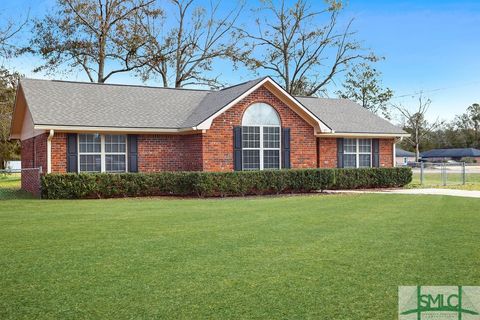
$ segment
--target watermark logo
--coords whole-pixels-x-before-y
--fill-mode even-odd
[[[480,287],[476,286],[399,286],[399,320],[476,320],[480,320]]]

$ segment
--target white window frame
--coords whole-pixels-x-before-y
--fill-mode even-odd
[[[254,126],[248,125],[244,125],[246,126],[242,126],[242,171],[253,171],[257,169],[244,169],[244,163],[243,150],[259,150],[260,166],[259,170],[264,170],[264,150],[278,150],[279,154],[279,164],[278,168],[267,168],[267,170],[280,170],[282,167],[282,154],[281,150],[282,144],[282,133],[281,126],[273,125],[258,125]],[[243,127],[260,127],[260,148],[253,148],[243,147]],[[264,148],[264,127],[272,127],[279,128],[279,148]]]
[[[373,165],[373,141],[372,139],[364,138],[347,138],[350,140],[354,140],[355,142],[355,152],[346,152],[344,147],[343,153],[344,155],[348,154],[349,155],[355,155],[356,159],[356,163],[355,168],[360,168],[360,155],[370,155],[370,162],[369,167],[370,169]],[[370,152],[360,152],[360,146],[359,142],[361,139],[364,140],[370,140]],[[343,142],[345,143],[346,138]],[[369,168],[367,167],[361,167],[364,168]],[[346,167],[349,168],[351,167]]]
[[[77,135],[77,148],[78,152],[77,159],[77,173],[98,173],[95,171],[80,171],[80,155],[96,155],[100,154],[101,162],[101,173],[124,173],[128,172],[128,136],[123,134],[118,134],[124,136],[125,136],[125,152],[105,152],[105,134],[100,134],[100,144],[101,148],[100,153],[96,152],[92,153],[80,152],[80,135],[83,134],[87,135],[94,134],[99,134],[97,133],[82,133]],[[106,155],[125,155],[125,171],[120,172],[110,171],[106,172]],[[110,135],[116,135],[114,134],[107,134]]]

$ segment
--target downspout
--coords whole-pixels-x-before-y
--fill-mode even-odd
[[[48,174],[51,173],[51,142],[53,138],[54,134],[54,130],[52,129],[51,129],[47,138],[47,172]]]
[[[396,138],[394,139],[393,148],[393,167],[396,167],[396,143],[401,142],[403,139],[403,137],[398,137],[400,138]]]

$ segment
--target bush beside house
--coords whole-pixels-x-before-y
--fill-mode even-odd
[[[107,174],[103,173],[93,174],[48,174],[42,177],[42,197],[46,199],[71,199],[158,196],[166,195],[173,196],[195,196],[202,197],[260,195],[288,193],[302,193],[330,189],[351,189],[401,187],[411,182],[412,173],[410,168],[368,168],[364,169],[313,169],[291,170],[260,171],[220,172],[174,172]]]

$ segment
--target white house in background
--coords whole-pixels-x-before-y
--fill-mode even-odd
[[[415,154],[414,152],[410,152],[397,147],[395,150],[395,157],[396,165],[399,166],[404,166],[408,164],[410,162],[415,162]]]
[[[5,168],[7,171],[20,172],[21,170],[21,161],[19,160],[13,160],[9,161],[5,161]]]

